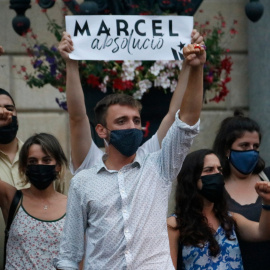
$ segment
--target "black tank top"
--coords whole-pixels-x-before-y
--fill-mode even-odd
[[[265,270],[270,269],[270,241],[260,242],[255,243],[243,241],[238,238],[239,243],[242,256],[243,264],[245,270]],[[233,199],[230,196],[225,189],[225,195],[228,205],[229,211],[241,214],[248,219],[254,221],[259,221],[260,216],[262,207],[261,208],[262,200],[258,195],[256,202],[248,205],[241,205]]]

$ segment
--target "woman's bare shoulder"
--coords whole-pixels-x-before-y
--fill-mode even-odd
[[[172,228],[176,228],[177,226],[177,221],[175,216],[171,216],[167,218],[167,225]]]

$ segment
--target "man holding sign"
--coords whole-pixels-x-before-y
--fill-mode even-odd
[[[69,34],[65,33],[59,46],[59,50],[66,62],[67,79],[66,86],[66,93],[71,135],[71,172],[75,174],[83,169],[88,169],[96,163],[102,157],[104,153],[96,146],[91,137],[91,133],[89,121],[86,111],[83,91],[82,89],[78,67],[78,62],[70,59],[68,54],[74,51],[73,42]],[[156,151],[160,149],[160,145],[168,130],[174,121],[175,114],[180,107],[184,93],[185,92],[190,71],[190,67],[184,60],[182,67],[177,86],[173,94],[168,113],[164,118],[156,134],[149,140],[140,147],[140,150],[148,153]],[[203,39],[197,31],[193,29],[191,36],[192,43],[203,43]]]
[[[205,52],[202,46],[189,45],[184,50],[189,71],[187,87],[181,107],[181,112],[177,113],[175,122],[164,140],[161,151],[151,154],[141,151],[136,152],[141,136],[140,113],[140,104],[131,97],[123,95],[112,95],[99,102],[96,108],[98,123],[96,128],[98,135],[108,143],[106,159],[100,159],[95,166],[76,175],[72,181],[70,189],[66,223],[61,244],[60,258],[55,264],[58,269],[78,269],[78,265],[85,253],[85,262],[84,269],[163,269],[174,269],[170,257],[166,224],[167,204],[171,186],[171,182],[175,179],[194,137],[198,132],[198,121],[202,105],[203,82],[203,65],[205,61]],[[76,86],[80,85],[77,66],[74,62],[67,60],[67,83]],[[65,35],[63,45],[65,52],[72,52],[72,44]],[[77,145],[87,143],[87,152],[91,144],[88,137],[81,141],[78,136]],[[126,153],[126,146],[130,142],[133,149],[130,153]],[[81,113],[82,106],[76,109]],[[77,122],[81,122],[81,117],[78,117]],[[67,98],[69,101],[68,93],[69,89],[67,87]],[[75,115],[72,122],[76,122]],[[89,123],[85,112],[88,125],[89,130]],[[71,137],[73,132],[71,124]],[[78,134],[83,130],[77,130]],[[83,100],[83,96],[78,98]],[[71,78],[75,79],[69,82]],[[76,96],[74,101],[76,105]]]

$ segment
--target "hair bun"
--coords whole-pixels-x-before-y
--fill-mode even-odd
[[[239,110],[241,109],[236,109],[234,112],[234,116],[239,116],[244,117],[244,115],[243,111]]]

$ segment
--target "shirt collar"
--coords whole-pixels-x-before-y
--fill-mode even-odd
[[[23,143],[20,139],[16,137],[17,141],[17,149],[16,154],[14,158],[13,163],[17,162],[19,159],[19,154],[21,149],[23,145]],[[0,150],[0,155],[4,158],[5,158],[10,161],[7,154]]]
[[[96,171],[97,175],[98,173],[106,170],[107,171],[111,173],[112,172],[118,172],[114,170],[108,170],[104,162],[106,160],[107,156],[107,154],[105,154],[102,156],[102,160],[97,163],[96,167]],[[124,166],[128,168],[129,167],[133,168],[137,166],[140,168],[142,163],[142,159],[137,153],[133,162]]]

